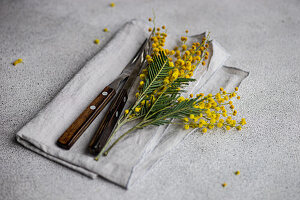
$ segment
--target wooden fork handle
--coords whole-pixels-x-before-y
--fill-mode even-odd
[[[103,89],[103,90],[90,104],[80,115],[70,126],[60,137],[57,142],[57,145],[62,148],[69,150],[93,121],[108,103],[116,93],[115,89],[111,88],[108,86]]]
[[[127,90],[124,89],[120,91],[120,92],[114,101],[110,106],[104,117],[101,122],[90,143],[88,148],[91,154],[97,154],[101,152],[106,145],[106,144],[111,136],[115,126],[122,112],[128,98]]]

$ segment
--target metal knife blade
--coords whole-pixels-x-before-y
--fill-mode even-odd
[[[145,59],[144,56],[146,52],[145,52],[148,48],[149,44],[147,39],[145,39],[145,40],[135,55],[129,62],[122,71],[116,79],[110,84],[108,86],[116,90],[117,90],[125,79],[127,80],[127,78],[131,75],[133,71],[138,70],[140,70],[140,64],[142,60],[140,59]]]

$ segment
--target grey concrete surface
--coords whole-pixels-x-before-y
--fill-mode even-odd
[[[300,65],[300,1],[265,1],[257,0],[242,1],[226,0],[200,1],[196,0],[186,1],[151,1],[147,0],[137,1],[114,1],[117,7],[109,8],[110,1],[87,1],[69,0],[37,1],[30,0],[18,1],[0,0],[0,199],[169,199],[300,199]],[[207,30],[211,31],[214,37],[233,55],[226,64],[239,67],[252,73],[240,86],[241,101],[238,105],[239,116],[245,116],[248,122],[247,128],[241,132],[228,132],[217,131],[204,135],[195,132],[168,154],[146,175],[127,191],[102,179],[93,180],[34,153],[15,142],[14,134],[54,97],[55,95],[82,66],[90,58],[99,51],[114,31],[123,23],[133,18],[146,19],[151,15],[154,8],[158,24],[167,26],[169,32],[179,33],[188,28],[193,35]],[[18,58],[22,58],[25,62],[14,67],[11,63]],[[99,46],[93,44],[95,37],[102,41]],[[104,27],[110,28],[109,34],[101,32]],[[234,176],[235,170],[240,170],[242,175]],[[220,187],[223,182],[228,184],[227,188]]]

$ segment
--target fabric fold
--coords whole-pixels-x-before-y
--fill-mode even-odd
[[[87,153],[86,148],[98,125],[91,125],[72,148],[67,151],[56,146],[56,141],[59,137],[98,93],[118,75],[132,57],[147,36],[146,27],[143,23],[136,21],[131,21],[123,26],[100,52],[88,62],[83,67],[58,94],[55,98],[16,134],[17,141],[31,150],[65,166],[93,178],[100,176],[121,186],[127,188],[148,171],[152,166],[191,132],[185,131],[174,125],[146,128],[126,137],[115,146],[107,157],[101,157],[97,163],[93,157]],[[211,40],[209,49],[210,55],[206,65],[198,69],[194,74],[198,81],[193,83],[188,86],[187,90],[194,93],[200,91],[205,93],[214,91],[220,87],[230,90],[239,85],[243,79],[247,77],[248,73],[236,68],[228,67],[223,66],[229,55],[217,41]],[[207,33],[189,37],[190,42],[201,41]],[[168,37],[167,47],[171,47],[176,45],[177,37]],[[133,98],[136,88],[130,92],[127,105],[131,104],[135,99]],[[133,125],[129,123],[124,126],[116,135],[116,137]],[[106,110],[103,110],[92,124],[98,124]]]

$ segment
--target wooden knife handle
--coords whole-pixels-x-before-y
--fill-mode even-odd
[[[111,99],[116,93],[116,91],[108,86],[103,89],[103,90],[91,103],[80,115],[70,126],[60,137],[57,142],[57,145],[62,148],[69,150],[72,146],[79,138],[87,128],[93,121],[108,103]]]
[[[128,98],[127,90],[123,89],[118,95],[117,99],[112,103],[101,122],[99,127],[95,133],[89,145],[89,149],[90,153],[95,154],[97,154],[101,152],[101,151],[105,146],[110,137],[115,126],[120,116]]]

